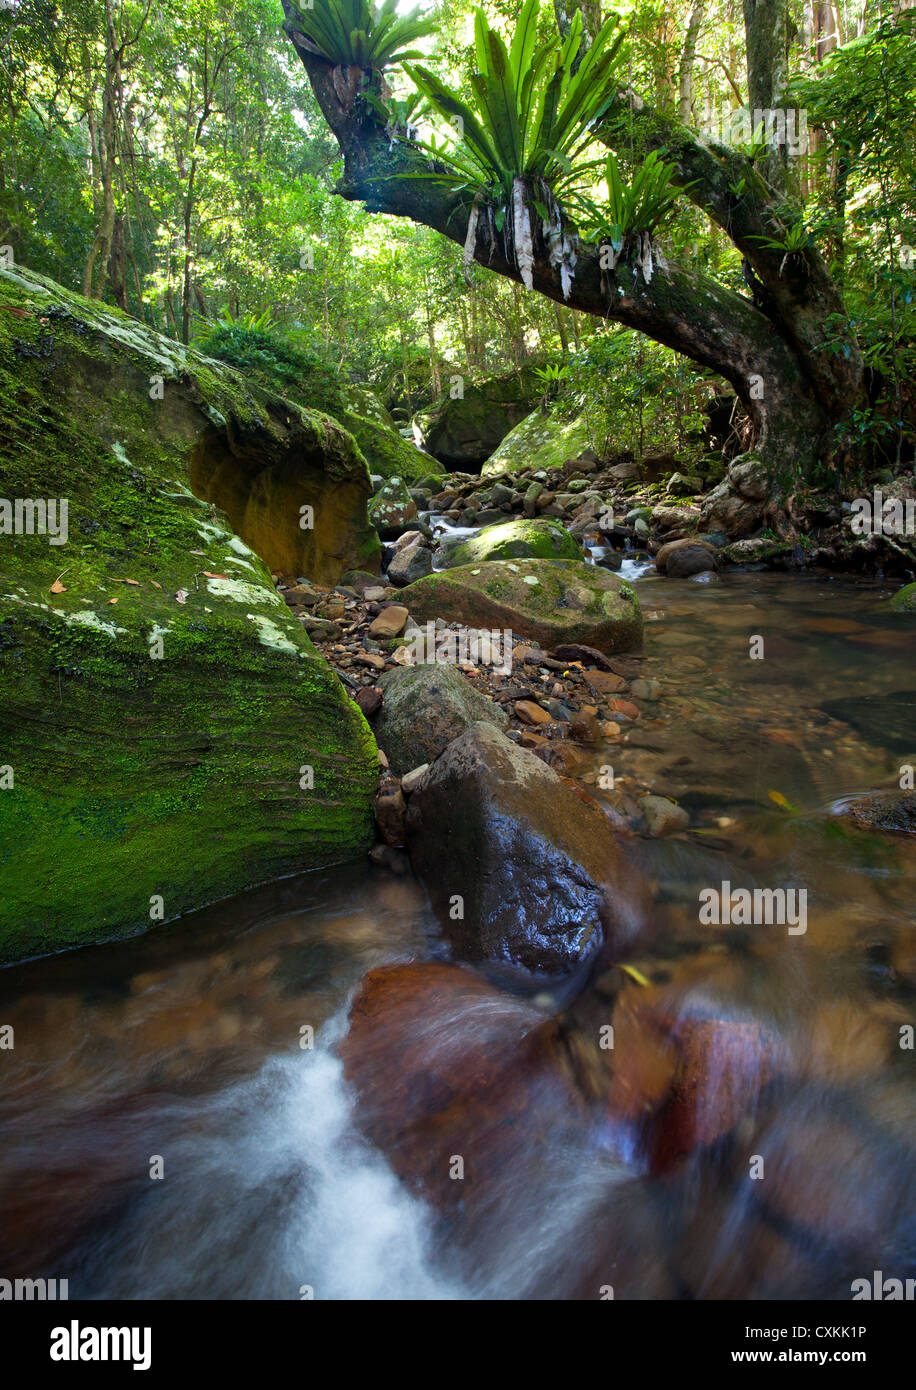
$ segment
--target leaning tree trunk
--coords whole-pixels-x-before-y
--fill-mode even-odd
[[[815,251],[802,267],[764,250],[754,237],[786,230],[777,210],[786,206],[787,192],[772,185],[734,150],[707,147],[682,126],[659,116],[629,92],[620,92],[602,138],[615,142],[614,120],[625,121],[627,144],[635,139],[645,150],[665,145],[683,183],[694,182],[685,192],[727,230],[752,269],[753,300],[688,266],[664,260],[648,281],[639,266],[618,262],[614,269],[603,268],[600,247],[580,242],[574,277],[566,295],[537,221],[534,236],[533,288],[556,302],[635,329],[729,380],[754,423],[756,452],[777,472],[795,475],[825,459],[832,451],[835,421],[863,397],[863,368],[853,341],[848,357],[833,358],[823,352],[829,314],[842,314],[841,299]],[[355,83],[341,80],[332,65],[307,49],[288,0],[283,0],[287,31],[306,70],[318,104],[344,155],[344,172],[336,191],[372,210],[405,217],[434,229],[464,247],[471,200],[425,178],[432,166],[425,153],[398,134],[391,134],[360,96]],[[503,238],[481,216],[472,253],[477,261],[511,280],[521,281],[519,269]],[[728,185],[745,176],[746,191],[737,197]],[[747,6],[775,7],[778,0],[746,0]]]

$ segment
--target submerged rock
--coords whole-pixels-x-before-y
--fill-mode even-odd
[[[857,798],[846,805],[844,813],[860,827],[888,832],[916,834],[916,791],[891,791]]]
[[[414,868],[426,885],[440,921],[461,958],[501,961],[545,974],[565,973],[593,955],[606,937],[615,949],[624,950],[640,922],[619,844],[598,806],[580,796],[536,756],[513,743],[490,724],[477,723],[448,747],[413,793],[408,805],[408,846]]]
[[[627,582],[605,570],[578,562],[523,559],[516,561],[491,561],[458,567],[428,576],[403,590],[403,599],[417,621],[440,617],[478,628],[510,629],[516,634],[535,640],[548,649],[564,643],[583,643],[606,652],[629,651],[641,645],[642,618],[635,592]]]
[[[508,1173],[517,1186],[532,1169],[558,1125],[580,1118],[582,1108],[565,1061],[557,1022],[459,965],[439,963],[385,965],[369,972],[351,1006],[349,1031],[339,1046],[347,1080],[356,1092],[358,1121],[373,1143],[383,1151],[400,1178],[446,1211],[486,1214]]]
[[[50,545],[47,532],[0,537],[0,748],[13,780],[0,794],[3,888],[0,898],[0,959],[6,960],[141,930],[264,880],[358,856],[371,844],[371,813],[378,761],[368,726],[271,582],[270,570],[213,503],[223,500],[271,562],[296,574],[364,567],[371,552],[363,520],[368,477],[348,435],[329,422],[252,388],[228,368],[172,342],[118,311],[19,271],[0,273],[0,300],[18,313],[0,313],[0,361],[9,384],[2,401],[3,491],[7,498],[67,499],[66,543]],[[299,531],[299,504],[317,503],[315,531]],[[23,350],[42,340],[40,356]]]
[[[391,767],[397,772],[407,772],[424,762],[433,762],[451,742],[477,721],[485,721],[503,730],[508,724],[507,716],[499,705],[474,689],[462,672],[454,666],[427,663],[411,667],[401,667],[386,673],[378,680],[383,696],[383,706],[375,724],[376,737],[388,756]]]

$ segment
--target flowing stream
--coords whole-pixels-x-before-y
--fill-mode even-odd
[[[602,1091],[598,1030],[607,1013],[608,980],[592,978],[573,1000],[559,988],[534,1000],[534,1017],[557,1016],[582,1089],[572,1113],[536,1075],[506,1122],[526,1126],[523,1156],[490,1166],[485,1202],[442,1208],[397,1175],[388,1157],[364,1138],[360,1096],[347,1084],[337,1052],[352,996],[369,970],[390,962],[449,958],[419,885],[361,863],[264,887],[137,938],[22,964],[0,972],[0,1023],[14,1026],[15,1050],[4,1054],[0,1100],[0,1276],[69,1278],[70,1298],[428,1298],[596,1297],[641,1298],[849,1298],[853,1278],[913,1274],[915,1252],[913,1055],[898,1040],[914,1016],[913,886],[916,857],[911,838],[855,830],[837,814],[851,795],[895,784],[901,764],[915,761],[913,636],[875,607],[885,589],[873,582],[741,573],[700,583],[636,578],[647,621],[643,676],[660,684],[627,745],[595,756],[679,799],[692,815],[687,837],[626,842],[630,872],[650,886],[644,935],[631,963],[647,986],[625,980],[634,1007],[626,1099],[652,1094],[670,1040],[638,1013],[643,999],[698,1051],[682,1110],[656,1131],[654,1156]],[[697,892],[722,881],[751,885],[789,882],[808,891],[807,933],[791,938],[783,927],[700,928]],[[483,1014],[444,1008],[427,1025],[459,1050],[473,1048]],[[494,1156],[506,1153],[498,1117],[488,1132]],[[751,637],[764,637],[764,659],[749,658]],[[392,1045],[387,1066],[396,1075],[402,1056]],[[685,1142],[677,1115],[697,1132]]]

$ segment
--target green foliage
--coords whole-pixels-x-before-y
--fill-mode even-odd
[[[417,10],[404,17],[397,16],[397,0],[384,0],[379,10],[368,0],[315,0],[311,9],[297,11],[297,25],[307,48],[333,64],[377,71],[421,54],[408,46],[417,39],[433,33],[437,27],[434,21],[419,18]]]
[[[294,345],[289,337],[256,325],[268,316],[260,315],[250,325],[239,319],[223,318],[195,340],[195,346],[208,355],[227,362],[245,371],[266,387],[315,408],[340,417],[345,409],[337,376],[320,354],[311,349]],[[254,316],[246,314],[245,319],[252,320]]]
[[[619,21],[613,16],[602,25],[584,57],[578,62],[582,36],[582,15],[577,9],[567,38],[559,47],[535,46],[541,0],[525,0],[510,48],[489,24],[482,7],[475,12],[475,49],[478,69],[469,79],[476,101],[473,108],[426,67],[408,64],[408,73],[433,107],[449,120],[460,120],[464,143],[445,156],[455,173],[473,189],[510,201],[515,178],[543,182],[557,191],[579,173],[574,162],[593,137],[591,127],[610,103],[609,82],[620,55],[624,35],[614,33]],[[537,209],[547,219],[546,209]]]
[[[585,418],[592,446],[601,457],[628,452],[638,459],[653,452],[677,452],[683,461],[702,454],[703,404],[713,395],[713,387],[677,354],[628,330],[609,328],[595,335],[584,350],[570,357],[556,407],[570,416]]]
[[[587,230],[594,239],[608,240],[619,251],[628,237],[644,233],[652,233],[673,208],[681,192],[672,182],[676,166],[664,161],[654,150],[648,154],[642,164],[635,169],[628,183],[624,181],[618,159],[610,152],[606,165],[608,193],[607,209],[605,213],[592,204],[597,221]]]

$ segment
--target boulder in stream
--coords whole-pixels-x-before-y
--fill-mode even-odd
[[[445,568],[476,564],[487,561],[526,558],[582,560],[581,546],[557,520],[533,520],[522,517],[503,523],[485,527],[477,534],[446,548],[443,557]]]
[[[379,549],[365,515],[369,476],[350,436],[334,423],[251,386],[236,372],[154,332],[116,309],[75,295],[37,275],[0,270],[0,368],[8,383],[0,403],[3,489],[14,525],[0,535],[0,741],[4,788],[0,793],[3,891],[0,895],[0,961],[140,931],[265,880],[359,856],[370,844],[378,756],[366,721],[275,589],[268,564],[332,583],[344,567],[366,568]],[[315,505],[315,529],[299,529],[300,502]]]
[[[608,653],[629,651],[639,647],[642,639],[642,618],[636,593],[626,581],[603,569],[574,561],[519,559],[460,566],[428,576],[402,590],[403,599],[415,621],[442,618],[447,622],[456,621],[476,628],[509,629],[550,649],[564,643],[583,643]]]
[[[457,954],[468,960],[488,959],[551,975],[566,973],[594,954],[605,937],[622,952],[635,935],[643,918],[639,892],[629,876],[620,844],[598,806],[572,788],[539,758],[514,743],[490,724],[478,722],[448,746],[414,791],[408,806],[407,831],[411,862],[428,889],[437,915]]]

